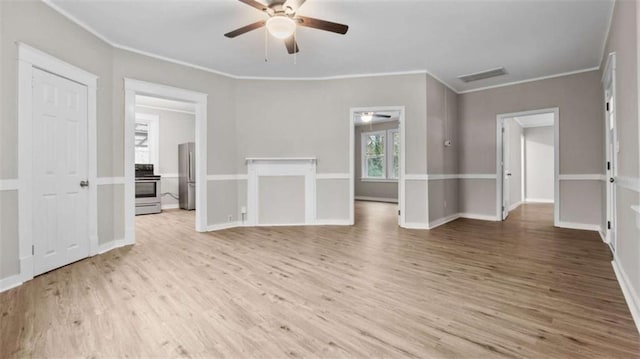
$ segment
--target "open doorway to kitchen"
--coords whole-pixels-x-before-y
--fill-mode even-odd
[[[516,213],[519,218],[537,219],[547,221],[551,224],[556,224],[558,220],[558,183],[557,128],[558,109],[546,109],[541,110],[499,115],[497,122],[497,189],[497,211],[499,218],[505,221],[512,212]]]
[[[125,78],[125,237],[135,239],[135,227],[138,223],[153,226],[152,215],[159,214],[163,211],[180,211],[181,220],[193,220],[196,231],[203,232],[207,230],[206,181],[206,95],[199,93],[167,86],[133,80]],[[138,222],[135,216],[150,215],[141,218]]]
[[[404,148],[403,144],[404,134],[402,125],[404,121],[404,109],[399,107],[353,108],[351,114],[352,136],[351,141],[352,153],[351,160],[352,192],[353,206],[355,214],[354,221],[369,221],[374,225],[402,224],[403,208]]]

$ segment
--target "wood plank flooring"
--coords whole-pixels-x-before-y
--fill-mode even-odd
[[[138,245],[90,258],[51,272],[0,295],[0,357],[103,358],[144,357],[198,357],[259,358],[308,357],[345,358],[349,357],[468,358],[518,357],[541,358],[639,358],[640,339],[613,272],[608,250],[596,233],[553,228],[550,205],[525,205],[515,210],[504,224],[462,219],[430,231],[400,229],[396,226],[395,205],[358,201],[356,227],[306,227],[240,228],[199,235],[193,231],[194,214],[177,210],[136,218]]]

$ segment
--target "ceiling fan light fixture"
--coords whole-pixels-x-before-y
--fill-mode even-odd
[[[371,113],[363,113],[361,116],[361,120],[366,123],[371,122],[373,118],[373,114]]]
[[[268,19],[266,23],[266,26],[270,34],[279,39],[284,39],[288,38],[294,34],[296,27],[295,21],[288,17],[280,15],[276,15]]]

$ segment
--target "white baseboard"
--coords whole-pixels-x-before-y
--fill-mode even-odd
[[[430,229],[428,224],[427,223],[415,222],[406,222],[402,225],[399,225],[403,228],[410,229]]]
[[[130,244],[127,240],[123,239],[118,239],[100,245],[98,249],[98,253],[96,254],[102,254],[117,248],[123,247]]]
[[[449,216],[434,220],[429,223],[429,229],[433,229],[437,227],[445,224],[460,218],[460,214],[456,212],[456,214],[449,215]]]
[[[571,222],[559,221],[556,225],[556,227],[581,230],[594,231],[600,232],[602,230],[601,229],[600,225],[588,224],[579,223]]]
[[[23,281],[20,274],[16,274],[2,279],[0,279],[0,292],[3,292],[11,289],[21,285]]]
[[[349,226],[353,224],[348,220],[340,219],[339,219],[318,219],[315,221],[315,225],[324,226]]]
[[[225,223],[210,225],[207,227],[207,231],[211,232],[212,231],[216,231],[233,228],[240,227],[244,226],[244,224],[240,222],[227,222],[229,223]]]
[[[599,234],[601,238],[604,243],[607,243],[606,236],[605,232],[602,229],[598,231]]]
[[[355,196],[355,200],[364,201],[386,202],[391,203],[398,203],[398,199],[396,198],[389,198],[377,197],[359,196]]]
[[[525,201],[525,203],[554,203],[554,200],[552,199],[547,199],[541,198],[543,199],[537,198],[526,198]]]
[[[162,210],[173,209],[179,209],[179,204],[175,203],[177,204],[163,204],[161,207]]]
[[[629,280],[623,268],[619,264],[618,258],[614,255],[614,260],[612,261],[612,265],[619,284],[621,288],[625,299],[628,306],[637,329],[640,334],[640,301]]]
[[[488,221],[501,221],[496,216],[480,214],[468,213],[459,213],[459,218],[463,218]]]
[[[521,201],[518,202],[513,204],[509,207],[509,211],[512,211],[524,203]]]

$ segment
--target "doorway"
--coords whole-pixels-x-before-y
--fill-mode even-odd
[[[125,234],[128,244],[135,243],[135,217],[137,208],[136,187],[136,166],[140,172],[145,170],[150,171],[149,177],[154,177],[156,182],[154,186],[154,202],[160,208],[170,209],[179,207],[178,182],[180,177],[178,144],[192,144],[192,154],[189,158],[191,166],[190,177],[195,193],[195,230],[199,232],[207,232],[207,143],[206,139],[207,127],[207,98],[205,94],[177,88],[129,79],[125,79]],[[181,130],[170,128],[172,124],[166,123],[171,144],[162,147],[162,118],[159,114],[163,111],[168,118],[168,108],[174,113],[179,113],[193,119],[193,126],[190,131],[188,126],[181,126]],[[145,188],[150,188],[148,181],[144,181]],[[145,162],[153,167],[140,163],[137,167],[136,162]],[[145,200],[140,205],[144,205],[149,201]],[[152,153],[154,147],[158,150]],[[153,133],[154,126],[157,132]],[[193,142],[189,141],[193,137]]]
[[[355,223],[355,216],[356,200],[361,213],[365,207],[371,209],[375,208],[377,215],[393,218],[393,222],[402,226],[404,222],[404,186],[405,152],[404,107],[372,107],[368,108],[352,108],[350,112],[350,172],[351,224]]]
[[[531,207],[535,203],[542,207],[547,206],[553,206],[553,222],[557,226],[559,215],[559,202],[558,189],[559,185],[558,160],[558,109],[554,108],[498,115],[497,120],[496,189],[496,216],[502,220],[506,220],[510,212],[522,205],[529,205],[523,208]]]

